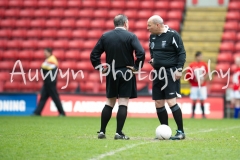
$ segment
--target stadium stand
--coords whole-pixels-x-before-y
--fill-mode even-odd
[[[80,91],[85,92],[105,92],[105,86],[92,80],[90,75],[95,75],[96,71],[94,70],[89,62],[89,55],[98,38],[106,31],[114,28],[113,23],[114,16],[120,13],[124,13],[129,17],[130,31],[134,32],[139,38],[146,51],[146,62],[143,69],[149,72],[151,68],[147,62],[151,59],[148,49],[148,38],[149,34],[147,30],[147,20],[151,15],[156,14],[160,15],[170,27],[180,32],[185,8],[185,0],[175,0],[171,1],[165,0],[151,0],[147,1],[135,0],[116,0],[112,1],[108,0],[76,0],[4,0],[0,2],[0,56],[1,62],[0,75],[5,75],[11,71],[16,60],[20,60],[25,62],[24,67],[24,71],[39,69],[44,57],[42,49],[46,47],[53,47],[55,56],[59,59],[60,67],[64,69],[71,67],[76,71],[84,70],[85,79],[79,78],[75,79],[64,91],[59,88],[64,82],[59,80],[58,88],[62,92],[75,92],[80,85]],[[41,76],[38,82],[32,82],[27,85],[21,84],[19,78],[10,83],[8,79],[0,79],[0,83],[4,86],[2,91],[6,92],[11,91],[38,91],[42,83]],[[151,81],[146,80],[138,86],[139,90],[148,85]]]

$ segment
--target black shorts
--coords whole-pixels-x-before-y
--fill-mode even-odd
[[[130,71],[129,69],[125,68],[121,68],[119,69],[115,69],[116,76],[115,78],[111,70],[107,76],[106,79],[106,90],[107,98],[114,98],[112,97],[123,98],[127,97],[130,98],[136,98],[137,96],[136,78],[134,74],[131,74],[126,70]],[[119,72],[121,71],[122,73]]]
[[[174,98],[179,96],[180,92],[180,80],[178,80],[174,81],[171,74],[170,69],[165,69],[167,74],[167,76],[165,77],[164,76],[163,72],[160,73],[162,78],[163,76],[164,78],[164,79],[161,80],[159,77],[159,71],[160,70],[156,70],[157,73],[157,77],[153,80],[152,91],[152,99],[155,100],[161,100]],[[167,77],[167,82],[165,80]],[[166,83],[168,84],[164,87]]]

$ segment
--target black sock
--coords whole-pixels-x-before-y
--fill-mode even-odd
[[[173,105],[175,106],[170,107],[174,118],[178,128],[178,130],[182,130],[180,131],[184,132],[183,127],[183,122],[181,109],[179,108],[178,104]]]
[[[117,114],[117,118],[116,116],[117,120],[117,126],[116,133],[121,134],[119,135],[123,134],[122,131],[124,125],[127,115],[127,106],[123,105],[119,105],[119,108]]]
[[[168,116],[165,106],[164,106],[160,108],[156,108],[157,112],[158,118],[161,124],[165,124],[168,125]]]
[[[204,103],[201,103],[202,115],[205,115],[204,107]]]
[[[192,115],[194,118],[195,112],[196,104],[194,103],[193,102],[192,109]]]
[[[106,127],[110,119],[112,114],[112,110],[113,108],[107,105],[106,104],[102,111],[101,116],[101,127],[100,132],[101,132],[105,133],[106,131]]]

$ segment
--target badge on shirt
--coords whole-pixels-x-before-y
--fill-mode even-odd
[[[166,41],[162,41],[162,48],[165,48],[166,44]]]
[[[152,50],[154,48],[155,44],[154,42],[151,42],[150,47]]]

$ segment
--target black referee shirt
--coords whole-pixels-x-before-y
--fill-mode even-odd
[[[112,65],[113,60],[115,60],[115,68],[120,68],[128,66],[134,66],[138,69],[140,61],[142,61],[142,66],[145,59],[145,52],[138,39],[135,34],[132,33],[122,28],[117,28],[115,29],[107,32],[103,34],[95,46],[91,53],[90,58],[91,61],[93,66],[95,67],[101,64],[100,58],[102,53],[105,51],[106,55],[106,63],[110,65]],[[135,50],[136,59],[134,63],[134,59],[133,52]]]
[[[165,24],[165,32],[159,35],[150,35],[149,46],[151,57],[152,58],[154,58],[153,65],[155,69],[158,69],[162,67],[169,68],[175,67],[178,68],[183,68],[184,64],[186,60],[186,54],[182,40],[180,36],[176,31],[171,29],[167,26]]]

